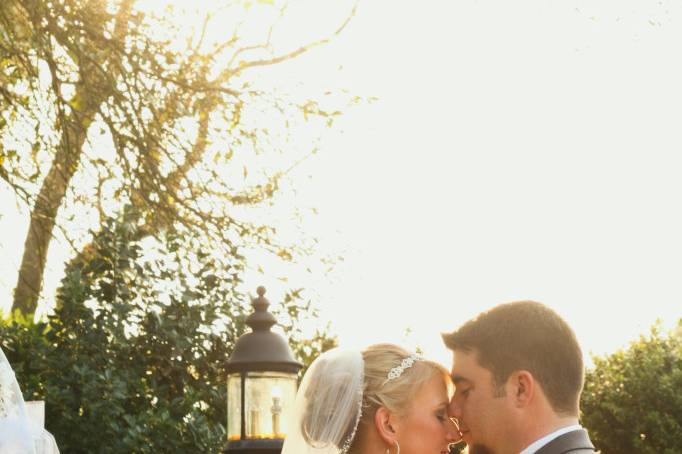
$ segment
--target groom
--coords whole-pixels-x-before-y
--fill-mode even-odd
[[[452,375],[456,388],[450,407],[450,414],[458,420],[462,434],[471,454],[564,454],[584,454],[596,452],[585,430],[579,424],[579,402],[584,380],[582,354],[574,333],[564,320],[548,307],[532,301],[521,301],[499,305],[467,322],[454,332],[442,335],[444,342],[454,353]]]

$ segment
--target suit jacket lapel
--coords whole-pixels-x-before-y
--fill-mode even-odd
[[[539,449],[535,454],[561,454],[569,452],[573,450],[582,449],[595,449],[589,438],[587,431],[581,429],[569,432],[558,437]]]

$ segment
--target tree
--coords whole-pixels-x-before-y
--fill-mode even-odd
[[[58,303],[54,314],[45,323],[19,319],[0,326],[3,348],[12,364],[27,399],[46,399],[46,427],[54,434],[63,453],[90,453],[219,452],[225,440],[226,405],[225,364],[237,338],[245,329],[245,319],[251,309],[241,303],[246,297],[237,291],[242,263],[237,257],[221,257],[189,231],[181,236],[176,232],[162,236],[164,241],[137,238],[137,228],[145,222],[129,207],[119,219],[106,219],[102,230],[95,236],[89,253],[70,264],[58,293]],[[290,336],[294,349],[306,349],[314,357],[320,353],[319,347],[334,346],[334,339],[321,335],[310,341]],[[292,296],[285,306],[296,322],[311,314],[299,298]]]
[[[0,18],[0,175],[31,208],[31,217],[12,306],[27,314],[36,310],[48,248],[57,226],[78,252],[84,252],[86,234],[75,226],[90,218],[95,225],[130,203],[145,221],[136,232],[143,237],[180,229],[200,232],[216,247],[231,255],[247,241],[288,260],[302,251],[295,245],[276,241],[275,227],[252,221],[244,207],[262,205],[276,194],[282,177],[315,148],[310,142],[299,157],[287,139],[295,125],[318,119],[330,126],[340,111],[334,102],[325,104],[322,100],[299,100],[274,90],[253,74],[297,57],[326,42],[345,28],[355,9],[327,36],[290,49],[278,49],[272,38],[280,18],[286,14],[286,6],[262,0],[271,13],[272,26],[263,28],[262,40],[252,41],[242,36],[238,23],[221,39],[210,43],[206,36],[216,20],[238,16],[247,21],[254,8],[252,2],[213,2],[200,27],[188,30],[168,8],[164,13],[145,11],[133,0],[4,0]],[[282,152],[288,156],[276,169],[248,168],[253,159]],[[357,97],[340,103],[357,102]]]
[[[587,373],[585,387],[582,398],[583,424],[589,429],[591,437],[598,449],[605,454],[637,452],[642,453],[666,453],[670,454],[682,452],[682,363],[682,319],[676,330],[667,336],[662,334],[657,326],[653,327],[648,337],[643,336],[627,348],[608,356],[594,358],[595,367]]]

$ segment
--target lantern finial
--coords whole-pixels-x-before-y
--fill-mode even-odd
[[[227,372],[248,371],[276,371],[297,373],[303,365],[294,358],[286,339],[280,334],[271,330],[272,326],[276,325],[277,321],[272,313],[267,310],[270,304],[265,297],[266,289],[262,285],[257,288],[258,297],[250,299],[254,310],[246,319],[246,324],[251,328],[252,332],[246,332],[238,339],[227,362]]]
[[[259,286],[257,289],[258,297],[251,300],[254,308],[254,311],[246,320],[247,325],[251,327],[254,332],[261,331],[269,331],[272,326],[276,324],[276,319],[268,310],[270,303],[264,296],[266,290],[264,286]]]

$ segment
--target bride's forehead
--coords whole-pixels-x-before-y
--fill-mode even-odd
[[[415,400],[420,400],[426,402],[431,402],[438,405],[442,400],[447,400],[448,388],[446,378],[438,375],[434,375],[428,380],[422,383],[408,396],[405,398],[417,401]]]
[[[436,410],[442,409],[446,409],[450,401],[449,396],[444,391],[432,392],[427,392],[415,394],[406,397],[409,401],[407,414],[414,416],[416,415],[430,413]]]

